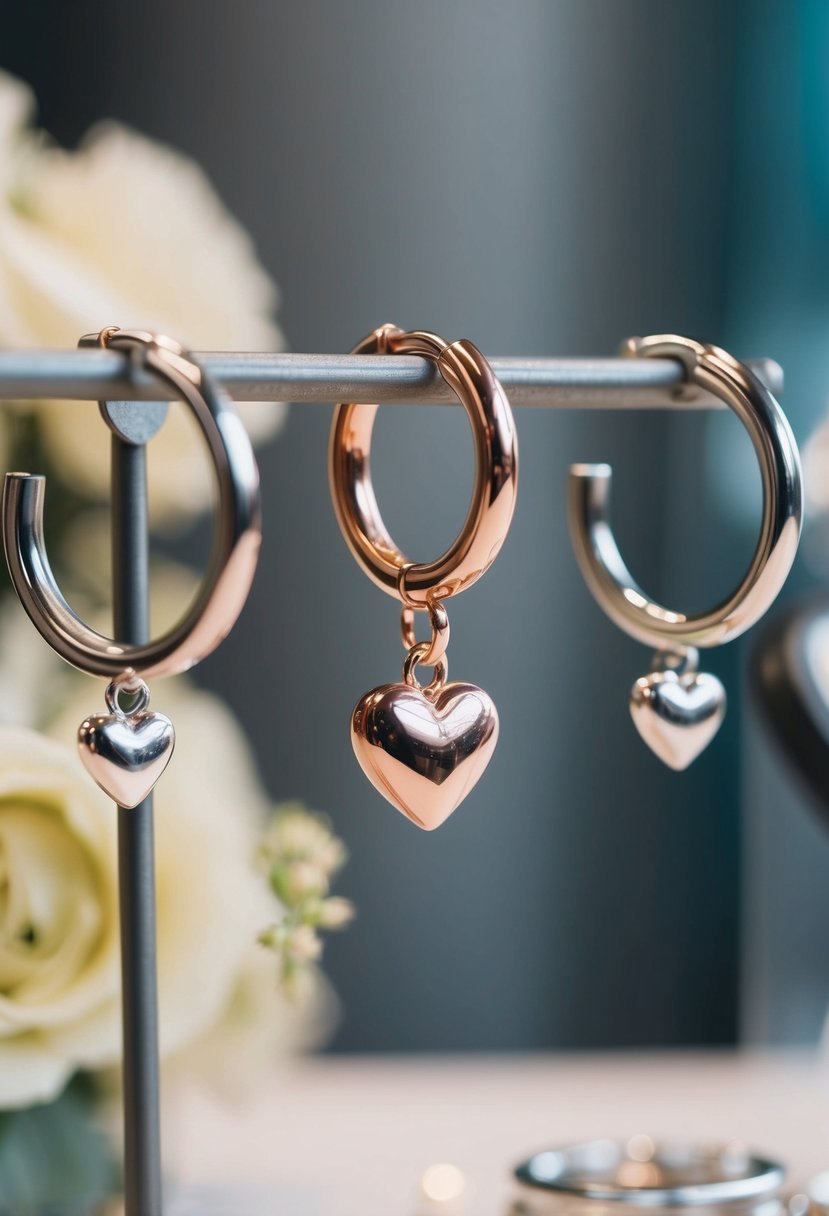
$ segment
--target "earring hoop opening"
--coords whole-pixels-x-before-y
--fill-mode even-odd
[[[357,562],[381,589],[411,605],[453,596],[476,582],[492,564],[506,537],[515,507],[518,469],[518,445],[512,413],[505,392],[482,353],[467,339],[448,344],[441,338],[425,331],[406,332],[393,325],[382,325],[356,346],[353,353],[422,355],[432,361],[465,410],[472,430],[475,450],[475,476],[471,505],[458,537],[436,561],[414,564],[403,553],[386,530],[374,493],[370,468],[372,431],[378,408],[377,404],[341,403],[335,408],[329,447],[329,480],[336,517],[344,537]]]
[[[572,466],[569,479],[568,506],[572,542],[583,576],[595,599],[613,621],[636,640],[657,647],[670,643],[702,648],[716,646],[739,636],[753,625],[770,607],[786,580],[798,548],[802,517],[802,475],[797,445],[785,415],[771,392],[748,367],[720,348],[675,336],[655,336],[627,342],[624,353],[636,357],[673,358],[681,360],[689,383],[704,388],[725,402],[737,415],[750,436],[760,467],[763,494],[762,521],[757,545],[746,574],[733,593],[711,611],[695,614],[671,611],[650,598],[636,583],[621,555],[608,520],[612,469],[606,464]]]

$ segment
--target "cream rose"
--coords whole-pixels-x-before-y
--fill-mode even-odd
[[[112,1056],[112,1032],[104,1012],[114,1004],[118,988],[118,931],[114,817],[108,801],[86,778],[72,750],[26,730],[1,729],[0,734],[0,1107],[8,1108],[51,1099],[78,1066],[96,1066]]]
[[[161,330],[195,349],[279,350],[284,340],[273,319],[277,298],[275,284],[259,265],[250,237],[225,209],[201,169],[190,160],[116,124],[106,123],[93,128],[76,153],[56,148],[32,127],[33,96],[23,84],[0,72],[0,344],[9,345],[73,346],[81,335],[110,324]],[[150,450],[150,505],[155,518],[191,514],[211,502],[212,478],[200,441],[182,406],[174,408]],[[81,486],[99,499],[109,498],[108,429],[95,418],[57,401],[38,404],[43,437],[67,483]],[[284,407],[273,403],[253,403],[239,408],[255,443],[275,433],[284,415]]]
[[[256,844],[269,810],[249,747],[232,715],[219,699],[182,681],[162,681],[152,687],[153,704],[172,718],[176,726],[176,750],[155,793],[159,1006],[162,1053],[177,1050],[216,1023],[230,1001],[242,967],[257,953],[256,938],[266,916],[267,892],[253,865]],[[53,738],[74,740],[78,722],[101,701],[101,688],[88,681],[66,706],[48,730]],[[117,1010],[113,1010],[113,1026],[118,1026]]]
[[[116,810],[85,774],[73,746],[77,723],[99,705],[102,690],[95,682],[73,678],[71,697],[45,738],[29,731],[0,727],[0,1109],[51,1099],[75,1070],[106,1068],[117,1062],[120,1050],[116,827]],[[257,936],[279,911],[253,861],[269,807],[245,739],[225,705],[211,694],[196,691],[185,681],[162,681],[153,688],[153,701],[174,719],[177,729],[177,750],[156,792],[156,845],[160,1027],[162,1052],[191,1073],[212,1058],[217,1072],[222,1058],[238,1052],[238,1079],[263,1073],[268,1057],[317,1039],[329,1022],[333,1001],[323,981],[311,986],[299,1006],[289,1007],[279,994],[276,962],[256,943]]]

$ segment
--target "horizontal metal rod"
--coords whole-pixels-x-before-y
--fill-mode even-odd
[[[259,401],[321,402],[352,401],[445,404],[455,400],[431,362],[414,356],[326,355],[209,352],[196,355],[207,371],[220,381],[236,400]],[[498,358],[490,360],[513,405],[568,409],[722,409],[721,403],[703,391],[685,388],[679,362],[645,358],[544,359]],[[124,356],[118,352],[92,349],[66,350],[0,350],[0,399],[61,398],[79,400],[155,400],[161,395],[157,384],[146,374],[128,375]],[[753,368],[775,394],[783,390],[783,372],[772,359],[750,361]]]

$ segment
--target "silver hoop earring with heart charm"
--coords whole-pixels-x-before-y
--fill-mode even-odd
[[[569,481],[569,516],[574,549],[589,589],[609,617],[633,638],[658,649],[651,672],[634,682],[629,705],[637,730],[658,757],[675,770],[685,769],[715,736],[725,713],[725,691],[716,676],[698,672],[698,649],[722,645],[746,631],[767,611],[785,582],[798,548],[802,510],[801,468],[797,446],[788,423],[772,393],[749,368],[719,348],[676,336],[656,336],[627,342],[624,353],[633,357],[675,358],[683,364],[687,382],[718,397],[734,411],[748,432],[760,465],[763,493],[762,520],[757,547],[746,575],[733,593],[712,611],[693,615],[669,610],[650,599],[636,583],[623,561],[609,524],[610,467],[606,465],[573,465]]]
[[[179,344],[161,335],[109,328],[96,337],[101,344],[128,356],[132,369],[150,375],[190,408],[207,442],[218,480],[218,513],[210,566],[201,590],[181,622],[159,638],[136,646],[100,634],[83,622],[64,599],[51,570],[43,538],[44,477],[12,472],[5,477],[2,506],[4,547],[13,585],[34,626],[59,656],[83,672],[109,680],[105,695],[108,712],[90,715],[80,726],[78,741],[81,758],[96,783],[122,807],[134,808],[149,794],[171,757],[175,738],[172,722],[163,715],[150,711],[146,678],[183,673],[209,654],[231,630],[244,604],[256,569],[261,539],[261,522],[258,473],[250,441],[228,397]]]
[[[446,820],[476,783],[488,764],[497,740],[499,724],[495,705],[484,691],[469,683],[447,683],[446,648],[450,632],[445,602],[477,581],[492,564],[508,532],[515,505],[518,470],[517,438],[507,397],[487,361],[472,343],[462,340],[449,344],[431,332],[407,332],[386,324],[370,333],[352,353],[422,356],[432,361],[465,409],[473,431],[476,465],[473,499],[460,535],[438,560],[420,565],[405,557],[386,530],[375,499],[370,472],[370,447],[377,405],[342,403],[335,410],[329,450],[329,475],[336,516],[349,548],[366,573],[381,589],[401,602],[403,643],[407,651],[401,682],[382,685],[361,698],[352,715],[351,736],[355,754],[368,779],[388,801],[420,827],[430,831]],[[417,643],[413,625],[417,612],[428,614],[431,638]],[[422,687],[416,677],[419,665],[434,667],[433,679]]]

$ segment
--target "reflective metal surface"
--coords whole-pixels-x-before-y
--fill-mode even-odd
[[[697,672],[695,661],[687,671],[657,670],[636,680],[630,695],[629,706],[633,721],[640,735],[655,754],[668,766],[678,771],[686,769],[709,743],[721,725],[726,709],[726,693],[721,681],[713,674]]]
[[[431,632],[431,639],[427,647],[419,652],[418,662],[427,665],[435,665],[445,656],[450,636],[450,627],[447,611],[441,602],[430,599],[425,606],[425,611],[428,612]],[[401,610],[401,637],[404,647],[411,652],[419,646],[415,630],[416,607],[404,604]]]
[[[275,352],[197,352],[192,356],[230,396],[243,401],[288,401],[300,403],[367,400],[385,404],[410,402],[455,405],[455,395],[437,371],[434,362],[417,356],[401,356],[393,361],[378,355],[309,354]],[[492,358],[489,363],[514,405],[562,409],[636,409],[707,410],[724,408],[720,401],[702,388],[692,393],[683,386],[684,373],[673,359],[657,359],[641,364],[618,358]],[[155,401],[163,384],[147,370],[125,375],[123,361],[112,352],[91,350],[0,350],[0,399],[62,398],[80,400],[117,399]],[[783,369],[772,359],[757,359],[748,364],[776,395],[782,391]]]
[[[762,522],[758,544],[747,573],[730,597],[711,611],[695,615],[674,611],[657,604],[638,586],[624,563],[609,524],[611,469],[607,464],[572,466],[569,483],[569,513],[573,545],[586,582],[599,604],[617,625],[637,640],[656,646],[672,643],[700,647],[714,646],[739,636],[765,613],[784,584],[798,548],[802,514],[801,468],[797,446],[785,415],[769,390],[747,366],[719,348],[674,336],[658,336],[630,341],[627,352],[634,357],[662,358],[671,357],[682,362],[689,383],[714,393],[733,409],[749,433],[759,461],[763,490]]]
[[[616,1205],[653,1208],[686,1206],[707,1207],[753,1202],[774,1195],[784,1183],[785,1169],[778,1163],[756,1155],[739,1145],[673,1141],[657,1142],[641,1134],[625,1144],[609,1140],[599,1140],[537,1153],[515,1170],[515,1177],[524,1184],[575,1197]]]
[[[148,795],[169,763],[175,744],[175,730],[169,718],[148,709],[149,695],[146,685],[140,685],[136,702],[127,711],[122,708],[118,694],[124,690],[124,684],[111,683],[105,692],[109,713],[91,715],[82,722],[78,732],[78,746],[82,762],[99,787],[120,806],[129,809],[137,807]]]
[[[474,684],[447,683],[446,650],[451,630],[443,601],[475,583],[494,561],[506,537],[515,507],[518,471],[517,439],[511,410],[504,391],[481,352],[465,339],[451,344],[427,331],[404,332],[394,325],[382,325],[357,346],[357,352],[426,356],[466,410],[475,445],[475,479],[471,505],[458,538],[441,557],[430,563],[414,564],[401,552],[387,532],[374,495],[370,467],[370,445],[377,404],[342,403],[335,410],[329,446],[329,478],[335,512],[346,542],[360,565],[379,587],[402,602],[401,635],[407,650],[402,683],[379,686],[361,698],[352,716],[351,737],[357,759],[370,781],[387,800],[420,827],[431,831],[443,823],[477,782],[489,762],[498,737],[498,714],[489,696]],[[414,628],[416,611],[428,613],[431,638],[418,644]],[[421,688],[415,675],[418,664],[434,667],[432,682]]]
[[[3,527],[6,556],[12,581],[24,607],[38,631],[60,656],[86,673],[113,678],[130,669],[144,676],[169,675],[187,670],[213,650],[231,629],[245,603],[257,564],[261,540],[261,520],[258,473],[249,438],[229,399],[178,344],[165,337],[137,331],[117,331],[108,338],[109,347],[129,356],[130,364],[146,370],[191,408],[204,435],[216,469],[218,484],[218,510],[211,561],[201,590],[181,622],[162,637],[143,645],[129,645],[99,634],[81,620],[62,596],[51,570],[43,539],[44,478],[23,473],[7,473],[3,495]]]
[[[407,332],[388,324],[373,331],[355,349],[355,353],[422,354],[431,360],[468,414],[475,447],[475,479],[471,506],[457,539],[435,562],[413,563],[401,551],[387,532],[374,495],[370,467],[371,436],[378,406],[374,404],[342,403],[335,410],[329,450],[329,477],[335,513],[349,548],[369,577],[386,592],[411,604],[450,597],[475,583],[494,561],[508,532],[515,505],[518,474],[518,444],[512,414],[506,395],[486,359],[471,342],[463,340],[448,344],[435,335],[421,331]]]
[[[357,705],[352,716],[351,737],[356,757],[369,780],[391,804],[424,830],[432,830],[440,826],[474,787],[489,763],[497,741],[499,726],[497,711],[489,696],[475,685],[457,682],[446,684],[432,692],[404,683],[381,685],[365,695]]]

